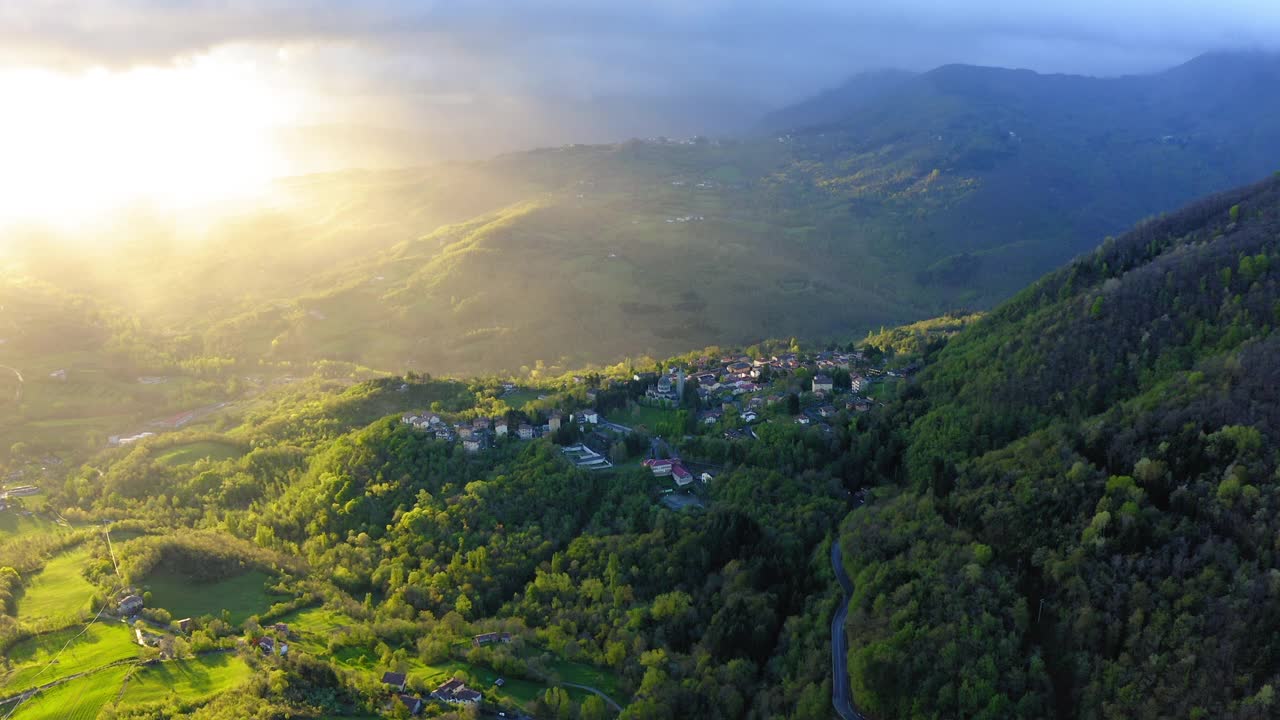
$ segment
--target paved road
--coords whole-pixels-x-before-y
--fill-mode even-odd
[[[560,684],[568,687],[572,687],[590,692],[600,697],[617,712],[621,713],[623,709],[617,702],[601,691],[595,688],[589,686],[566,682],[561,682]]]
[[[843,564],[838,535],[832,542],[831,551],[831,560],[834,572],[842,588],[844,596],[833,618],[831,628],[832,637],[833,693],[833,705],[839,717],[843,720],[867,720],[864,716],[855,709],[851,692],[847,667],[848,646],[845,625],[851,594],[853,590],[852,582],[847,573]]]

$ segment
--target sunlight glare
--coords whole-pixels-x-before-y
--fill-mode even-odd
[[[288,170],[272,139],[272,130],[293,121],[293,108],[267,85],[253,64],[205,56],[162,68],[140,68],[119,72],[97,69],[75,74],[28,68],[0,69],[0,95],[5,101],[0,117],[0,221],[25,220],[68,222],[139,202],[165,207],[186,208],[254,194]]]

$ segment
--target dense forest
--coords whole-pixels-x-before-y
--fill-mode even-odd
[[[904,448],[861,480],[875,485],[873,499],[844,522],[841,541],[857,587],[849,617],[850,667],[855,698],[874,717],[1273,717],[1277,676],[1275,594],[1280,590],[1275,541],[1280,425],[1275,327],[1280,321],[1277,263],[1280,259],[1280,179],[1199,202],[1178,213],[1143,224],[1036,283],[933,353],[922,376],[872,428]]]

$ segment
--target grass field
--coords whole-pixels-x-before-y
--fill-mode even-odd
[[[252,615],[268,610],[273,601],[264,586],[270,579],[267,574],[255,570],[236,577],[214,583],[197,584],[178,576],[161,573],[153,573],[144,580],[144,587],[152,593],[152,606],[166,608],[175,618],[209,616],[220,617],[224,609],[229,611],[232,624],[240,624]]]
[[[212,441],[202,441],[173,446],[157,458],[160,463],[171,466],[187,464],[206,458],[213,461],[218,461],[238,458],[242,454],[239,448],[231,444]]]
[[[890,402],[896,398],[904,385],[901,380],[893,379],[887,379],[886,381],[873,383],[866,396],[882,402]]]
[[[243,660],[229,653],[225,653],[172,662],[165,662],[151,665],[134,674],[129,680],[120,699],[119,707],[161,702],[172,703],[198,703],[242,684],[251,676],[252,671]]]
[[[0,512],[0,539],[4,539],[43,532],[67,531],[56,523],[38,515],[24,516],[11,510]],[[27,507],[31,509],[34,498],[25,498]]]
[[[305,638],[311,636],[327,639],[329,635],[344,628],[357,626],[361,624],[343,614],[321,607],[312,607],[296,611],[285,616],[278,621],[289,624],[291,632],[296,632]]]
[[[502,395],[500,399],[513,409],[518,410],[522,408],[526,403],[539,399],[540,395],[545,394],[537,390],[517,388],[515,391]]]
[[[676,411],[668,409],[647,406],[635,405],[628,411],[619,411],[612,414],[607,418],[611,421],[632,427],[644,427],[652,431],[660,424],[670,422],[675,419]]]
[[[574,683],[594,687],[602,691],[617,701],[625,704],[626,700],[620,688],[617,676],[613,673],[605,669],[582,663],[560,660],[552,663],[551,668],[559,677],[561,681]]]
[[[80,574],[89,558],[90,550],[88,546],[82,546],[51,559],[43,570],[33,576],[18,602],[18,620],[24,624],[54,627],[64,627],[77,621],[90,608],[90,600],[97,590]]]
[[[20,706],[12,715],[13,720],[94,720],[108,703],[113,702],[123,683],[125,676],[130,670],[129,665],[106,669],[44,691]]]
[[[16,644],[7,653],[14,670],[0,676],[0,694],[7,695],[71,675],[101,667],[115,661],[138,657],[138,647],[133,643],[130,631],[124,624],[116,622],[99,622],[92,625],[80,635],[82,628],[78,626],[39,636]],[[56,662],[49,664],[56,655]]]

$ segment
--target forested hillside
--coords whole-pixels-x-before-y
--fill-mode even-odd
[[[882,417],[874,430],[903,452],[887,458],[868,455],[866,481],[879,483],[869,504],[848,516],[841,539],[856,589],[849,617],[850,671],[855,699],[873,717],[1273,718],[1280,669],[1275,642],[1280,571],[1274,536],[1280,505],[1277,443],[1280,439],[1280,344],[1274,331],[1280,319],[1280,179],[1211,198],[1139,227],[1037,282],[937,351],[918,382]]]

